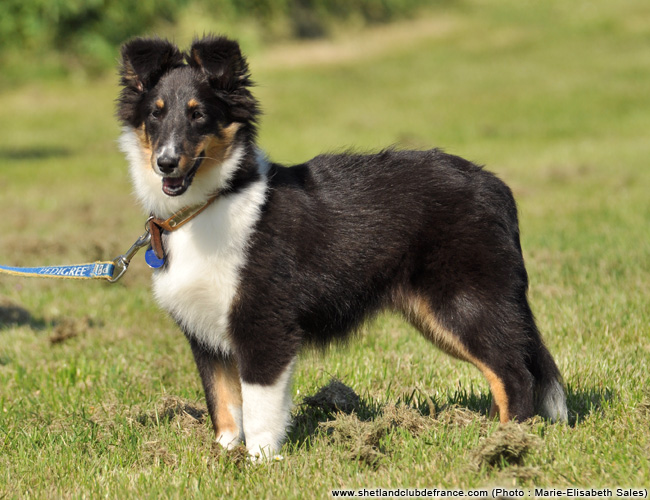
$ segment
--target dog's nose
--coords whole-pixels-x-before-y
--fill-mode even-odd
[[[160,170],[164,174],[169,174],[173,172],[179,165],[180,157],[176,155],[166,153],[159,156],[157,160],[157,164]]]

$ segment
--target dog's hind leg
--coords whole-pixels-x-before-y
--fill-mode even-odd
[[[535,379],[535,386],[534,390],[535,398],[535,411],[540,415],[553,421],[567,422],[568,418],[568,413],[566,403],[566,394],[562,382],[562,378],[554,360],[550,353],[543,343],[540,341],[531,356],[529,362],[529,368]]]
[[[234,357],[214,353],[190,338],[190,343],[202,382],[209,412],[215,434],[216,442],[229,449],[238,445],[243,439],[242,412],[242,400],[239,373]]]
[[[512,419],[524,420],[534,415],[534,378],[527,365],[527,346],[530,340],[516,326],[504,321],[490,321],[493,311],[485,315],[480,315],[480,321],[475,321],[465,312],[450,309],[449,304],[441,311],[433,308],[437,307],[421,293],[401,294],[399,304],[409,320],[431,341],[448,354],[474,364],[488,380],[493,399],[491,415],[498,413],[501,421],[505,422]]]

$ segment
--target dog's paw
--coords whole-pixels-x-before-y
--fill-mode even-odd
[[[239,433],[235,433],[227,431],[223,431],[216,439],[216,443],[228,450],[232,450],[242,443],[242,437]]]
[[[251,443],[247,441],[246,443],[250,461],[256,463],[276,461],[276,457],[281,457],[278,453],[278,447],[270,444],[266,441],[255,443],[256,442]]]

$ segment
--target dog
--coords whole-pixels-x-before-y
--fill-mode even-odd
[[[561,375],[538,330],[527,299],[528,278],[522,255],[516,205],[511,191],[497,176],[466,160],[437,150],[417,151],[389,149],[373,154],[325,154],[289,168],[269,161],[255,144],[260,107],[251,92],[252,83],[247,62],[236,41],[210,34],[194,41],[187,53],[161,38],[136,38],[122,45],[117,116],[124,126],[120,144],[127,157],[136,196],[154,221],[189,211],[192,217],[177,230],[153,224],[156,253],[164,261],[152,275],[155,300],[178,324],[189,341],[201,379],[217,442],[229,449],[243,442],[252,457],[270,457],[281,448],[290,418],[292,373],[301,345],[321,345],[346,337],[381,309],[396,310],[442,351],[476,366],[487,379],[492,395],[491,415],[503,421],[528,419],[537,413],[552,420],[567,421],[566,397]]]

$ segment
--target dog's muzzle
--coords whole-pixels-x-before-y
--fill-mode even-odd
[[[169,196],[178,196],[183,194],[190,186],[195,175],[202,163],[203,159],[203,152],[196,159],[190,169],[186,173],[182,174],[178,168],[179,161],[175,159],[169,159],[162,155],[157,161],[158,166],[162,174],[162,189],[165,194]]]

